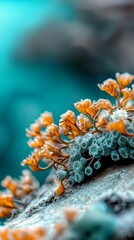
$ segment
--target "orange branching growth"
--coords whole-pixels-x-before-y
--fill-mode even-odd
[[[98,84],[98,87],[103,91],[105,91],[112,96],[117,100],[118,100],[118,103],[119,107],[125,107],[127,103],[130,99],[131,97],[131,100],[134,100],[134,96],[132,92],[133,92],[133,85],[131,90],[131,88],[125,88],[132,83],[134,79],[134,75],[131,75],[127,73],[122,74],[116,73],[116,77],[117,81],[112,79],[109,79],[103,82],[103,84]],[[120,98],[122,94],[123,96],[122,102],[121,100]],[[124,102],[126,100],[128,101],[126,101],[124,105]],[[123,106],[122,104],[123,102]]]
[[[45,239],[46,234],[46,230],[43,228],[39,227],[35,229],[31,228],[25,229],[13,229],[5,228],[0,231],[0,239],[3,240],[8,240],[12,239],[17,240],[38,240],[36,239],[40,240]]]
[[[17,209],[17,206],[14,202],[13,196],[12,195],[0,193],[0,218],[2,218],[7,217],[11,215],[13,209]]]
[[[64,192],[65,188],[63,183],[61,182],[57,189],[56,190],[56,194],[57,196],[61,196]]]
[[[34,171],[42,170],[41,169],[40,165],[39,167],[39,163],[41,159],[41,158],[38,153],[37,151],[35,152],[30,156],[26,158],[28,159],[23,160],[22,165],[23,167],[26,163],[27,164],[29,165],[31,170]]]
[[[115,98],[117,98],[119,94],[119,90],[120,90],[118,83],[117,84],[116,80],[110,79],[107,80],[102,83],[104,84],[98,84],[98,88],[99,86],[100,90],[105,91],[110,95]]]
[[[75,108],[80,112],[84,114],[88,114],[88,111],[92,103],[91,104],[91,100],[87,99],[83,100],[82,100],[74,104]]]
[[[0,206],[2,207],[9,208],[13,209],[12,208],[14,209],[17,208],[14,202],[13,196],[9,195],[6,195],[2,193],[1,195],[0,193]]]
[[[39,187],[39,183],[38,182],[27,169],[22,172],[22,175],[19,180],[14,179],[9,176],[6,177],[2,182],[2,186],[7,189],[5,194],[1,193],[0,196],[0,218],[3,218],[11,215],[12,214],[12,210],[15,209],[19,208],[23,201],[23,208],[25,204],[24,202],[24,198],[27,196],[31,196],[29,195],[36,191],[37,191]],[[16,202],[20,204],[16,206]]]
[[[10,208],[4,207],[0,207],[0,218],[10,217],[9,216],[11,215],[12,211],[12,209]]]
[[[60,133],[65,135],[66,136],[70,139],[74,139],[76,137],[85,133],[93,126],[89,118],[88,119],[85,115],[81,114],[78,117],[77,115],[77,120],[75,114],[71,111],[67,111],[66,113],[62,114],[59,122],[60,132]]]
[[[22,177],[21,175],[20,180],[15,180],[8,176],[2,181],[2,186],[9,190],[10,193],[15,197],[20,199],[24,197],[26,195],[32,192],[37,190],[39,186],[39,184],[38,182],[32,175],[28,170],[24,170],[22,173]]]
[[[121,73],[116,73],[116,77],[118,84],[121,90],[122,89],[126,87],[131,84],[134,79],[134,75],[130,75],[129,73],[119,74]]]
[[[126,123],[133,121],[134,105],[134,85],[131,87],[127,87],[134,81],[134,76],[127,73],[123,74],[116,73],[116,80],[112,79],[105,80],[102,84],[98,84],[98,86],[102,91],[106,91],[110,95],[115,98],[117,104],[113,105],[108,99],[100,99],[97,101],[93,101],[93,102],[89,99],[82,100],[74,104],[75,108],[81,113],[77,116],[71,111],[67,111],[66,113],[62,114],[59,122],[59,126],[55,125],[53,119],[52,114],[48,112],[44,112],[35,123],[31,125],[29,130],[27,130],[27,136],[31,138],[28,143],[30,147],[34,148],[34,152],[27,158],[23,160],[22,165],[29,165],[32,171],[45,170],[52,167],[56,170],[63,170],[67,172],[67,164],[69,157],[69,151],[68,151],[76,136],[82,136],[88,132],[93,134],[97,132],[101,133],[107,131],[111,131],[115,130],[127,136],[134,136],[134,133],[128,133],[126,127]],[[61,195],[64,191],[64,178],[58,188],[56,192],[57,195]],[[39,165],[42,160],[46,166],[44,168]]]
[[[89,131],[89,129],[93,127],[93,124],[88,117],[82,114],[81,114],[77,116],[77,125],[82,132],[85,133]]]

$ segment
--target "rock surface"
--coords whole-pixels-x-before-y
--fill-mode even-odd
[[[90,205],[94,203],[105,196],[109,196],[112,192],[116,193],[120,195],[124,198],[132,198],[134,195],[133,193],[134,189],[134,164],[123,166],[125,165],[118,166],[114,166],[105,170],[89,181],[73,188],[67,190],[63,196],[58,198],[54,196],[54,189],[49,186],[42,186],[36,199],[34,199],[24,211],[18,215],[18,217],[11,221],[6,224],[8,227],[15,228],[24,228],[30,226],[42,226],[51,229],[55,222],[59,221],[62,216],[62,209],[69,206],[74,206],[83,211],[90,208]]]

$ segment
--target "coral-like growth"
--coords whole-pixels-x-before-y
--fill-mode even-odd
[[[1,193],[0,196],[0,218],[2,218],[7,217],[11,215],[13,209],[17,209],[17,207],[14,201],[14,199],[12,195],[6,194]]]
[[[26,207],[27,205],[31,200],[35,194],[39,187],[39,183],[32,175],[29,170],[24,170],[23,172],[22,170],[22,175],[19,180],[13,179],[9,176],[6,177],[2,182],[2,186],[7,189],[6,190],[5,193],[1,193],[0,196],[0,218],[3,218],[11,215],[14,209],[17,209]]]
[[[56,192],[57,195],[62,195],[65,189],[64,185],[72,185],[76,182],[79,183],[83,181],[86,176],[90,176],[101,168],[103,164],[103,159],[110,156],[113,161],[118,161],[124,159],[134,159],[134,85],[130,88],[127,87],[134,81],[134,76],[127,73],[123,74],[116,73],[116,80],[109,79],[98,85],[101,90],[106,92],[110,95],[115,98],[115,106],[108,99],[101,99],[91,102],[91,99],[82,100],[74,104],[75,108],[81,113],[76,117],[72,111],[67,111],[66,113],[62,114],[58,126],[54,124],[52,114],[45,111],[27,131],[27,136],[31,138],[28,143],[30,147],[34,148],[34,152],[27,158],[23,160],[22,165],[28,164],[32,171],[45,170],[53,167],[56,173],[57,179],[61,182]],[[41,160],[47,165],[44,168],[39,165]]]

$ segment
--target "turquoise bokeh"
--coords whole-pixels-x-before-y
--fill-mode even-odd
[[[62,66],[60,63],[48,61],[44,63],[37,64],[21,64],[15,61],[12,57],[12,51],[22,38],[32,29],[39,25],[42,21],[46,22],[51,19],[73,18],[75,14],[72,9],[54,1],[50,0],[23,0],[1,1],[0,2],[0,180],[2,180],[5,175],[11,175],[16,178],[21,172],[21,168],[20,163],[30,152],[26,142],[25,129],[27,127],[38,117],[40,113],[46,110],[53,112],[56,123],[60,115],[68,109],[74,110],[73,103],[83,98],[99,99],[99,97],[103,97],[103,93],[100,92],[95,83],[101,82],[106,76],[97,76],[67,68]],[[36,176],[43,180],[45,173],[37,173]]]

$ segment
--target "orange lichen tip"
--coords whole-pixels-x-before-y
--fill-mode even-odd
[[[0,218],[5,218],[11,215],[12,211],[12,209],[10,208],[4,207],[0,207]]]
[[[60,196],[64,193],[65,189],[65,187],[63,183],[60,183],[60,184],[56,190],[55,194],[58,196]]]
[[[53,122],[53,117],[51,113],[46,111],[45,112],[41,114],[38,120],[41,126],[46,127],[50,126]]]
[[[58,126],[53,123],[54,124],[52,124],[48,127],[47,127],[46,131],[46,135],[52,136],[53,137],[57,137],[58,138],[60,134],[59,135],[59,131]]]
[[[34,178],[30,172],[31,171],[25,170],[23,172],[22,170],[22,175],[19,180],[15,179],[10,178],[12,177],[7,176],[2,182],[2,186],[8,190],[13,196],[20,199],[24,197],[26,195],[33,191],[37,190],[39,186],[39,185],[38,181]]]
[[[60,132],[64,134],[64,135],[70,137],[68,138],[73,138],[79,135],[80,135],[80,130],[79,130],[77,125],[76,120],[75,114],[71,111],[67,111],[67,112],[61,115],[59,126],[60,126]]]
[[[105,80],[102,84],[98,84],[98,88],[99,86],[100,90],[105,91],[110,95],[114,97],[115,98],[117,98],[119,93],[119,86],[116,81],[112,79],[107,79],[109,80]]]
[[[2,193],[0,195],[0,207],[5,207],[14,209],[17,208],[17,207],[14,202],[13,198],[14,197],[10,195],[6,195]]]
[[[77,124],[79,128],[82,132],[88,132],[91,127],[93,127],[93,125],[90,120],[89,118],[82,114],[81,114],[77,116]]]
[[[87,114],[87,110],[91,105],[91,100],[89,99],[84,99],[86,100],[82,100],[74,104],[75,108],[80,112],[84,114]]]
[[[34,152],[32,155],[22,161],[21,165],[24,166],[25,165],[29,165],[30,168],[34,171],[36,171],[41,170],[39,166],[39,162],[41,159],[41,158],[38,153],[39,152]]]
[[[134,75],[130,75],[129,73],[119,74],[121,73],[116,73],[116,78],[119,85],[121,89],[125,88],[127,86],[132,83],[132,82],[134,79]]]

